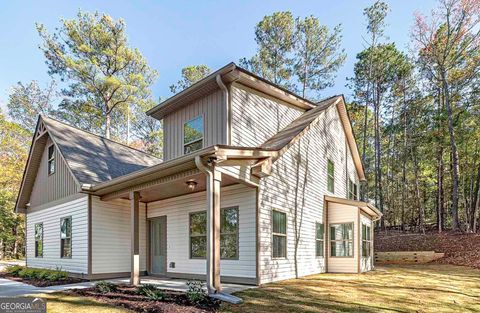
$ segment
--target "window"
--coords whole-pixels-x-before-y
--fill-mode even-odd
[[[358,193],[357,184],[355,183],[350,179],[349,180],[349,189],[348,198],[354,200],[358,200]]]
[[[334,193],[334,163],[330,160],[328,160],[327,169],[327,188],[329,192]]]
[[[55,160],[54,145],[50,145],[48,148],[48,175],[50,175],[54,173],[55,171]]]
[[[342,224],[331,224],[330,227],[331,252],[331,257],[353,257],[353,223],[344,223]]]
[[[316,223],[316,256],[319,257],[323,257],[324,255],[324,224],[322,223]]]
[[[365,224],[362,224],[362,256],[365,257],[370,257],[371,255],[371,248],[372,244],[371,237],[371,227]]]
[[[188,154],[195,151],[203,148],[203,116],[199,116],[189,121],[184,124],[184,154]]]
[[[43,257],[43,223],[38,223],[34,225],[35,233],[35,257]]]
[[[239,219],[238,207],[232,207],[230,208],[222,208],[221,211],[220,234],[220,254],[222,259],[238,259],[238,217]],[[207,215],[206,211],[191,213],[190,216],[190,258],[206,258],[207,252]]]
[[[286,213],[281,212],[277,211],[273,211],[272,217],[273,219],[273,245],[272,254],[273,258],[286,258],[286,248],[287,240],[286,231]]]
[[[72,219],[71,217],[67,217],[65,218],[61,218],[60,223],[60,229],[61,249],[61,258],[71,258],[72,256]]]

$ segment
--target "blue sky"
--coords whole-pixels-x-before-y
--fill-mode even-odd
[[[364,8],[374,2],[365,0],[309,1],[283,1],[277,0],[245,1],[88,1],[16,1],[0,0],[0,107],[4,108],[10,87],[18,81],[27,82],[37,79],[43,87],[49,80],[43,56],[38,48],[39,38],[35,28],[35,22],[43,23],[50,31],[59,26],[59,18],[73,18],[78,10],[106,12],[115,18],[122,18],[126,21],[129,40],[131,45],[140,49],[151,65],[161,74],[152,89],[156,98],[171,96],[168,86],[179,79],[181,68],[187,65],[205,64],[214,70],[231,61],[237,62],[239,58],[252,56],[255,52],[254,27],[264,16],[280,10],[289,10],[296,16],[314,15],[319,18],[320,22],[331,27],[341,23],[343,27],[343,45],[348,56],[345,64],[338,73],[335,86],[324,91],[323,96],[345,93],[348,98],[349,91],[345,86],[347,77],[351,77],[356,54],[363,49],[364,42],[362,38],[365,34],[365,21],[362,13]],[[396,42],[399,48],[406,49],[410,40],[409,35],[413,20],[413,13],[417,11],[427,13],[437,4],[435,0],[389,0],[391,11],[387,19],[388,26],[386,32],[391,41]]]

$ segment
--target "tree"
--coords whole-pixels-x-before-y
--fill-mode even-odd
[[[51,115],[53,112],[53,102],[57,96],[55,81],[50,82],[43,90],[39,85],[37,81],[34,80],[26,84],[19,82],[11,88],[7,104],[9,116],[26,130],[33,132],[37,122],[38,115],[41,114]]]
[[[210,74],[211,70],[208,66],[202,64],[200,65],[195,65],[184,67],[181,72],[182,78],[177,83],[170,86],[170,90],[174,94],[183,90]]]
[[[296,18],[296,29],[294,42],[295,52],[295,59],[294,72],[297,77],[300,84],[300,89],[302,97],[311,99],[318,98],[318,92],[332,85],[335,74],[345,61],[346,55],[344,51],[341,47],[341,42],[342,38],[340,25],[336,26],[331,33],[327,26],[320,24],[317,18],[310,16],[303,19]],[[314,93],[311,95],[307,94],[310,92]]]
[[[244,67],[264,78],[280,86],[287,88],[292,88],[290,81],[292,74],[292,60],[290,54],[294,44],[295,22],[291,12],[276,12],[269,16],[265,16],[256,26],[255,31],[255,40],[258,46],[257,52],[255,56],[249,59],[244,58],[240,60],[240,64]]]
[[[106,14],[92,13],[79,11],[76,19],[62,19],[62,24],[55,34],[49,34],[43,24],[37,24],[38,33],[43,41],[40,47],[46,57],[50,75],[58,75],[62,81],[67,80],[70,84],[70,89],[74,89],[76,94],[81,94],[85,104],[94,106],[100,110],[104,122],[105,136],[110,139],[111,114],[118,107],[122,105],[140,104],[151,99],[150,87],[157,76],[157,72],[149,67],[146,60],[138,50],[130,47],[127,40],[125,23],[121,19],[116,21]]]
[[[451,199],[452,227],[455,231],[460,229],[458,210],[459,202],[459,155],[456,135],[454,109],[452,102],[452,92],[466,81],[470,80],[477,73],[478,65],[478,49],[480,41],[480,2],[476,0],[457,1],[453,0],[441,0],[439,8],[433,12],[430,19],[417,14],[412,36],[419,52],[419,61],[426,76],[438,86],[443,106],[447,114],[447,123],[451,153],[452,177],[452,194]]]

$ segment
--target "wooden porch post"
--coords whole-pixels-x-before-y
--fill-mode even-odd
[[[140,281],[139,268],[139,203],[140,195],[138,191],[131,191],[129,197],[130,195],[130,201],[131,211],[130,209],[131,217],[131,273],[130,284],[135,285],[139,285]]]
[[[221,173],[213,168],[212,175],[207,175],[207,208],[208,206],[207,215],[207,282],[207,286],[212,286],[217,292],[221,292],[220,273],[220,197]],[[214,291],[209,290],[209,294]]]

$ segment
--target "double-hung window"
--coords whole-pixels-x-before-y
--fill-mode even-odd
[[[35,257],[43,257],[43,223],[36,223],[34,227],[35,231]]]
[[[72,256],[72,218],[70,217],[64,217],[66,218],[61,218],[60,225],[60,229],[61,249],[61,258],[71,258]]]
[[[358,189],[357,184],[355,183],[350,179],[349,178],[348,198],[352,200],[357,200],[358,198],[358,193],[357,195]]]
[[[362,224],[362,257],[370,257],[371,255],[371,248],[372,244],[371,237],[371,227],[365,224]]]
[[[316,256],[319,257],[323,257],[324,255],[324,224],[322,223],[318,223],[317,221],[316,226]]]
[[[239,214],[238,207],[221,208],[220,237],[220,254],[222,259],[238,259],[238,250],[239,226],[238,222],[239,218]],[[206,258],[207,252],[207,215],[206,211],[190,213],[190,258],[194,259],[198,258],[202,259]]]
[[[354,223],[343,223],[339,224],[330,224],[330,242],[331,244],[330,249],[332,257],[353,257],[353,229]]]
[[[335,176],[334,163],[330,160],[328,160],[327,165],[327,190],[332,193],[334,193],[335,189],[334,182],[334,174]]]
[[[183,142],[184,154],[188,154],[195,151],[203,148],[204,133],[204,129],[203,116],[199,116],[189,121],[184,124],[184,131],[183,136],[184,134]]]
[[[286,213],[280,212],[274,210],[272,214],[273,223],[273,239],[272,237],[273,245],[272,254],[273,258],[286,258],[287,252],[287,246],[286,248],[287,242],[287,220]]]
[[[48,160],[47,164],[48,168],[47,170],[49,175],[53,174],[55,171],[55,148],[53,144],[48,147]]]

